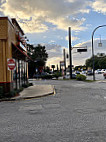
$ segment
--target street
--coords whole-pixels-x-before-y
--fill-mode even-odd
[[[95,80],[105,80],[103,74],[95,74]],[[91,75],[87,75],[87,79],[89,80],[93,80],[93,76]]]
[[[49,84],[55,86],[55,94],[45,97],[35,99],[23,100],[19,101],[1,102],[0,105],[0,142],[106,142],[106,82],[85,82],[73,80],[44,80],[36,81],[32,80],[33,84],[39,85],[44,84]]]

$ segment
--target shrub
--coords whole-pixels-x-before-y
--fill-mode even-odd
[[[22,87],[25,88],[30,87],[28,86],[33,86],[33,83],[29,83],[25,84],[22,84]]]
[[[17,92],[16,90],[14,90],[10,91],[10,93],[8,95],[9,98],[16,96]]]
[[[0,86],[0,98],[3,98],[4,96],[3,90],[3,86]]]
[[[53,76],[54,77],[57,79],[61,76],[61,73],[60,72],[56,72]]]
[[[17,90],[18,92],[18,93],[22,91],[23,91],[24,88],[22,87]]]
[[[33,86],[33,83],[28,83],[29,86]]]
[[[81,74],[77,74],[76,79],[80,81],[85,81],[86,80],[86,76]]]
[[[24,88],[26,88],[30,85],[26,84],[22,84],[23,89]]]
[[[53,76],[51,75],[44,75],[40,78],[45,79],[52,79]]]

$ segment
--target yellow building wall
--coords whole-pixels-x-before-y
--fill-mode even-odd
[[[7,34],[8,36],[7,31],[7,19],[1,19],[0,22],[0,82],[7,82],[6,69],[7,63],[6,59],[6,55],[7,41]]]
[[[0,82],[7,82],[6,71],[7,62],[5,56],[6,58],[6,42],[7,44],[6,40],[0,40]]]
[[[12,57],[12,43],[16,44],[16,38],[14,26],[12,24],[8,19],[9,18],[3,18],[5,19],[0,19],[0,82],[11,82],[11,71],[8,70],[7,59],[13,58]]]
[[[8,26],[7,24],[8,28],[7,30],[8,38],[7,42],[6,55],[6,60],[12,58],[12,43],[16,44],[16,40],[15,31],[14,27],[10,21],[8,21]],[[10,69],[9,71],[7,67],[7,75],[6,73],[7,78],[7,82],[13,81],[11,79],[11,72]]]
[[[12,78],[11,76],[11,72],[12,71],[8,70],[7,59],[13,58],[12,57],[12,44],[17,45],[17,32],[20,32],[21,37],[23,34],[20,30],[16,25],[12,25],[14,24],[7,18],[6,17],[2,18],[0,16],[0,83],[8,83],[12,81],[11,78]],[[28,64],[27,67],[28,69]],[[27,75],[28,77],[28,74]]]
[[[7,19],[0,19],[0,39],[7,39]]]

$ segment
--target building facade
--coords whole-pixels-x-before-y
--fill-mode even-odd
[[[19,89],[22,85],[27,83],[28,77],[28,61],[30,58],[27,54],[27,45],[25,39],[23,30],[21,28],[16,20],[17,19],[10,19],[7,17],[0,17],[0,86],[3,86],[4,93],[7,93],[14,89]],[[9,70],[7,61],[10,59],[14,59],[16,65],[14,70]]]

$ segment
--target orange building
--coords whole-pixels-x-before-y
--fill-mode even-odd
[[[28,61],[29,57],[27,54],[27,45],[25,39],[23,30],[21,28],[16,20],[17,19],[10,19],[7,17],[0,17],[0,86],[3,86],[4,90],[5,91],[3,92],[8,94],[8,92],[16,88],[17,89],[19,89],[22,85],[27,83],[28,75]],[[16,66],[14,70],[9,70],[7,61],[10,59],[14,59],[16,64]]]

